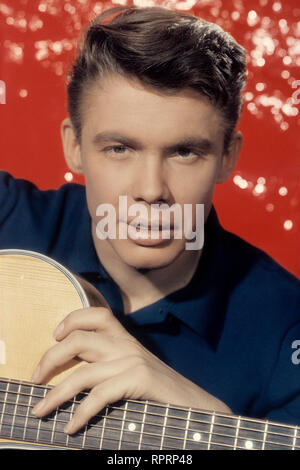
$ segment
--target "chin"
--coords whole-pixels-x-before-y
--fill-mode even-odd
[[[184,245],[183,247],[176,246],[175,247],[173,243],[163,248],[135,246],[123,252],[119,252],[119,255],[122,259],[124,263],[139,270],[145,270],[158,269],[166,267],[172,264],[180,255],[184,249]]]

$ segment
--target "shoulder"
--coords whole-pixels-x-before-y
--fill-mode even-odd
[[[14,178],[12,175],[5,171],[0,171],[0,205],[1,209],[0,216],[3,221],[4,216],[9,216],[13,210],[23,207],[27,207],[28,209],[44,205],[66,204],[70,205],[74,205],[79,202],[77,201],[84,198],[85,189],[83,185],[69,183],[62,185],[59,189],[41,190],[33,183],[24,179]]]
[[[15,178],[5,171],[0,171],[0,248],[19,247],[22,243],[24,248],[32,249],[32,246],[42,249],[43,245],[49,245],[56,235],[57,231],[72,224],[72,220],[77,220],[85,206],[85,187],[79,184],[69,183],[62,185],[59,189],[41,190],[32,182],[22,179]]]
[[[236,235],[221,229],[221,244],[226,266],[223,277],[226,288],[226,313],[221,337],[220,346],[234,351],[235,357],[235,366],[246,382],[251,378],[252,393],[251,400],[247,411],[251,416],[266,417],[273,420],[282,422],[299,423],[299,366],[294,365],[300,356],[298,348],[300,343],[300,317],[299,313],[300,299],[300,281],[262,250],[254,246]]]
[[[299,292],[300,283],[299,279],[282,266],[263,250],[258,248],[236,235],[223,229],[223,234],[224,246],[227,252],[230,253],[233,264],[237,269],[242,270],[243,266],[248,267],[247,275],[244,280],[248,283],[255,283],[257,290],[261,287],[257,280],[264,280],[264,287],[268,286],[273,289],[278,287],[294,289]]]
[[[230,274],[232,293],[232,302],[236,304],[241,311],[246,312],[253,317],[260,317],[262,323],[267,322],[274,322],[286,327],[299,320],[300,290],[300,280],[272,258],[264,251],[256,247],[234,234],[222,229],[222,243],[225,256],[226,268]]]

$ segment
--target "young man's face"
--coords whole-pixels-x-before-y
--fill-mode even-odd
[[[108,203],[115,207],[117,217],[116,234],[123,223],[119,218],[119,196],[127,196],[127,206],[138,203],[143,205],[147,210],[149,225],[151,221],[151,205],[163,203],[170,207],[175,203],[180,205],[184,214],[184,204],[192,204],[193,209],[199,204],[204,204],[206,219],[210,211],[215,184],[226,180],[235,163],[240,147],[240,136],[236,133],[230,153],[223,155],[224,127],[219,111],[197,92],[185,89],[173,94],[166,94],[144,86],[140,82],[119,76],[109,76],[95,83],[84,96],[82,115],[82,138],[80,147],[76,144],[70,121],[66,120],[62,131],[66,157],[72,171],[85,173],[87,200],[92,222],[93,238],[98,251],[106,250],[123,263],[139,269],[145,268],[149,269],[167,266],[186,250],[186,238],[176,239],[163,239],[160,231],[159,240],[149,241],[150,233],[147,240],[133,238],[100,240],[96,235],[96,227],[100,219],[96,214],[96,208],[101,204]],[[193,229],[195,229],[195,216],[193,216]]]

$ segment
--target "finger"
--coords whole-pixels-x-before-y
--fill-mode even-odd
[[[89,364],[82,366],[48,392],[45,398],[38,402],[33,409],[33,414],[37,417],[42,417],[48,414],[62,404],[66,402],[84,390],[90,389],[115,375],[117,375],[128,368],[129,364],[127,360],[119,361],[112,361],[101,366],[98,364]]]
[[[117,348],[113,348],[109,338],[94,332],[75,330],[68,335],[64,340],[56,344],[45,353],[42,358],[33,374],[32,379],[34,383],[41,383],[50,377],[52,377],[61,370],[61,367],[65,365],[70,361],[76,357],[87,362],[99,362],[104,360],[115,359],[114,354]]]
[[[100,332],[107,332],[112,335],[129,334],[127,331],[115,317],[111,311],[104,307],[87,307],[89,308],[79,309],[72,312],[58,325],[53,334],[54,338],[59,342],[74,330],[86,330]]]
[[[80,430],[93,417],[107,406],[127,397],[130,393],[128,391],[128,375],[127,371],[119,374],[94,387],[86,398],[77,408],[73,416],[64,429],[66,433],[73,434]]]

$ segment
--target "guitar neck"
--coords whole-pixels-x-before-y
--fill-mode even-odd
[[[50,387],[36,385],[23,381],[0,378],[0,438],[50,445],[73,449],[104,449],[167,450],[254,449],[261,450],[273,449],[300,450],[300,429],[296,426],[287,425],[226,414],[202,411],[188,408],[184,408],[146,401],[123,401],[107,407],[90,421],[80,432],[73,436],[65,434],[63,430],[76,408],[85,397],[87,393],[82,393],[53,412],[44,419],[36,419],[31,412],[34,405],[45,396]]]

